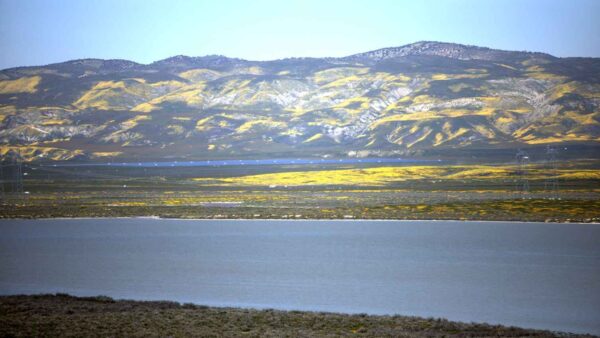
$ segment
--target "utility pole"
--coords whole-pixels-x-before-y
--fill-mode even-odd
[[[529,194],[530,184],[529,186],[528,174],[530,159],[528,154],[523,150],[519,149],[515,157],[518,167],[516,172],[515,189],[515,193],[523,198]]]
[[[544,188],[550,199],[559,199],[558,189],[559,191],[558,181],[557,158],[558,150],[548,145],[546,148],[546,179],[544,183]]]
[[[18,196],[22,196],[24,191],[23,186],[23,179],[22,160],[19,152],[17,152],[16,159],[16,168],[15,173],[16,177],[15,184],[15,192]]]

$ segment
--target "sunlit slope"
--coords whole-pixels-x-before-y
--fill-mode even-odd
[[[201,185],[214,186],[264,187],[329,186],[383,186],[407,181],[422,180],[442,180],[446,181],[461,180],[503,181],[508,182],[514,180],[515,172],[520,169],[515,166],[418,166],[384,167],[357,169],[325,170],[309,171],[295,171],[242,176],[225,178],[195,178],[194,181]],[[582,180],[600,180],[600,171],[592,169],[581,169],[561,168],[549,176],[547,168],[536,166],[529,166],[527,170],[529,179],[546,179],[550,177],[559,179]]]
[[[388,156],[421,154],[430,150],[490,149],[527,147],[561,143],[595,145],[600,141],[600,60],[591,58],[559,58],[539,53],[511,52],[451,44],[423,42],[401,47],[354,55],[346,58],[292,59],[258,62],[215,56],[194,58],[179,56],[144,65],[122,60],[80,60],[41,67],[14,68],[0,72],[0,145],[14,149],[30,147],[61,149],[65,153],[55,159],[94,159],[94,153],[112,154],[105,157],[166,158],[195,158],[290,155],[299,156]],[[31,160],[49,158],[25,150]]]

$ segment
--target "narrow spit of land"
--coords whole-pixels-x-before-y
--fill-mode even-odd
[[[108,297],[76,297],[63,294],[0,297],[0,336],[6,337],[57,336],[118,336],[163,337],[197,336],[300,337],[360,336],[365,337],[575,337],[593,337],[589,335],[581,335],[484,324],[452,322],[448,320],[402,316],[374,316],[361,314],[351,315],[346,314],[208,307],[191,304],[182,304],[166,301],[146,301],[114,300]]]
[[[422,220],[461,220],[486,221],[568,222],[600,223],[600,199],[586,200],[575,199],[565,200],[531,199],[493,200],[448,202],[400,204],[364,205],[359,204],[322,206],[331,201],[324,201],[323,193],[311,195],[305,192],[285,195],[286,200],[296,197],[295,206],[275,201],[273,205],[268,205],[262,200],[260,205],[251,201],[248,206],[240,202],[186,202],[185,199],[208,200],[207,196],[198,191],[197,196],[181,198],[182,204],[166,204],[162,202],[144,204],[135,200],[118,201],[99,198],[93,200],[68,196],[66,201],[53,202],[44,200],[40,197],[0,205],[0,219],[9,218],[15,219],[46,218],[113,217],[152,217],[186,219],[351,219]],[[240,198],[259,198],[255,192],[236,192]],[[278,198],[276,191],[269,194],[260,191],[260,195],[273,200]],[[375,194],[368,192],[360,198],[366,199]],[[376,203],[379,196],[375,196],[372,203]],[[311,201],[308,196],[314,196]]]

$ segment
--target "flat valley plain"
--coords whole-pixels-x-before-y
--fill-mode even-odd
[[[524,166],[513,164],[452,164],[435,162],[399,164],[349,164],[265,165],[206,167],[158,167],[73,165],[65,166],[42,165],[29,163],[23,164],[23,193],[12,193],[13,184],[7,180],[0,209],[0,218],[102,217],[121,217],[154,216],[167,218],[282,219],[421,219],[589,222],[600,222],[600,162],[596,160],[559,161],[552,169],[545,163],[535,163]],[[5,166],[4,176],[11,178],[11,166]]]

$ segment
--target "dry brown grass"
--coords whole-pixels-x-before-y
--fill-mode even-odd
[[[17,296],[0,296],[0,336],[7,337],[97,336],[106,337],[278,337],[341,337],[350,336],[373,337],[565,337],[576,336],[551,332],[483,324],[467,324],[438,319],[398,316],[377,316],[289,311],[218,308],[168,302],[116,301],[107,297],[95,297],[79,298],[61,294],[55,295]]]

